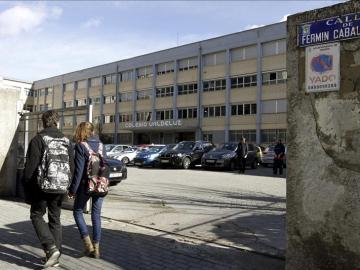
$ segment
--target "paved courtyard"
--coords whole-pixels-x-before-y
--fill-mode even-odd
[[[285,247],[286,181],[285,177],[273,177],[271,168],[259,168],[255,170],[247,170],[245,174],[240,174],[236,172],[212,171],[206,171],[199,168],[193,170],[159,169],[128,167],[128,179],[116,186],[112,187],[104,205],[103,215],[116,220],[123,221],[141,226],[145,228],[152,228],[165,233],[170,233],[190,239],[198,239],[218,244],[257,252],[263,254],[284,257]]]

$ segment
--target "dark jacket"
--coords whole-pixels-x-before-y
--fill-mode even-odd
[[[74,176],[71,184],[69,188],[69,194],[75,194],[80,192],[84,192],[87,184],[87,177],[86,168],[88,161],[89,157],[89,153],[86,148],[81,144],[79,143],[75,145],[75,167]],[[87,142],[92,150],[95,152],[97,152],[99,148],[100,141],[97,136],[87,138]],[[105,147],[103,147],[103,156],[106,157]]]
[[[239,158],[245,158],[247,156],[248,152],[248,145],[245,143],[240,142],[238,145],[236,152]]]
[[[27,203],[32,203],[33,199],[40,195],[41,191],[37,184],[37,180],[38,166],[40,165],[43,154],[45,150],[44,142],[41,137],[41,135],[46,135],[50,136],[54,138],[60,138],[65,137],[63,133],[55,127],[49,127],[51,128],[46,128],[41,131],[30,141],[27,152],[26,157],[26,161],[24,170],[23,175],[23,181],[25,192],[25,199]],[[71,144],[70,144],[68,149],[71,174],[74,170],[74,161],[73,152]]]
[[[274,146],[275,157],[273,158],[278,159],[283,159],[283,158],[285,154],[285,146],[281,143],[277,143],[275,147]]]

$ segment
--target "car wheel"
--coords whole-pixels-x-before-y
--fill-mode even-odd
[[[183,160],[183,168],[185,169],[189,169],[191,164],[191,160],[187,157],[186,156]]]
[[[129,162],[129,158],[127,157],[123,157],[121,161],[125,164],[128,164]]]

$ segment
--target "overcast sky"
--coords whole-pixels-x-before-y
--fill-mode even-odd
[[[208,1],[135,1],[131,2],[125,1],[112,2],[100,1],[83,2],[61,1],[42,2],[0,1],[0,76],[8,77],[32,81],[127,58],[214,37],[241,31],[260,26],[279,22],[285,19],[287,15],[335,4],[341,1]]]

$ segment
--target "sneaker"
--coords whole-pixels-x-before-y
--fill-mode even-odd
[[[48,253],[46,257],[47,258],[45,264],[44,263],[44,268],[53,267],[51,266],[56,266],[57,263],[59,266],[59,259],[60,255],[61,255],[59,250],[56,248],[52,248]]]
[[[45,257],[44,256],[41,260],[41,263],[44,264],[47,262],[47,258]],[[51,267],[59,267],[60,265],[59,261],[56,262],[58,263],[56,263]]]

